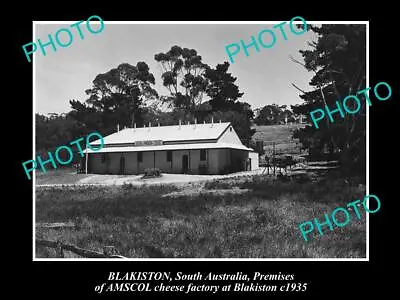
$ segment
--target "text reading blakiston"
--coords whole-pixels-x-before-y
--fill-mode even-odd
[[[170,272],[109,272],[108,280],[111,281],[111,280],[122,281],[130,281],[151,280],[170,280]]]

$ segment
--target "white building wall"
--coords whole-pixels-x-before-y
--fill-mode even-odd
[[[226,168],[229,168],[231,163],[230,156],[230,152],[232,152],[228,149],[220,149],[218,150],[219,162],[219,172],[228,173],[228,169]]]
[[[173,167],[172,168],[172,173],[181,173],[182,171],[182,156],[185,155],[189,155],[189,151],[187,150],[179,150],[177,151],[173,151],[172,154]]]
[[[126,152],[128,153],[123,153],[123,157],[125,158],[125,174],[136,174],[137,172],[137,153],[135,152]],[[120,159],[121,155],[118,156],[120,157],[115,157],[116,162],[117,166],[117,170],[119,171],[120,163]]]
[[[248,151],[245,151],[236,149],[232,149],[231,152],[231,164],[232,170],[233,172],[237,172],[244,171],[245,169],[246,160],[248,157]]]
[[[119,170],[119,160],[121,156],[121,153],[105,153],[106,157],[106,158],[105,162],[102,162],[101,158],[103,154],[101,153],[92,153],[94,154],[89,154],[89,173],[104,174],[118,174]]]
[[[89,154],[90,172],[100,174],[120,174],[120,159],[122,155],[125,159],[125,174],[143,174],[145,169],[154,167],[154,157],[155,159],[155,167],[160,168],[163,173],[182,173],[182,159],[183,155],[187,155],[189,159],[189,174],[200,174],[199,167],[202,163],[208,166],[208,174],[221,174],[224,170],[232,165],[232,159],[239,157],[242,159],[247,155],[247,151],[224,149],[206,149],[206,161],[200,161],[200,150],[172,150],[172,163],[167,161],[167,151],[152,151],[142,152],[143,158],[142,163],[138,163],[137,158],[138,152],[110,153],[106,153],[107,157],[106,162],[101,163],[101,153]]]
[[[208,166],[208,173],[211,174],[219,174],[220,169],[219,168],[219,155],[220,149],[209,149],[207,150]]]
[[[120,164],[120,158],[122,154],[123,153],[107,153],[108,157],[107,156],[108,162],[108,164],[107,173],[114,174],[119,174]],[[126,162],[125,163],[126,165]]]
[[[92,154],[88,154],[88,173],[106,174],[106,164],[101,163],[101,153],[94,153]]]
[[[237,134],[231,125],[228,128],[218,140],[218,142],[222,143],[226,143],[243,145]]]
[[[206,161],[200,161],[200,150],[190,150],[190,174],[199,174],[199,165],[201,164],[205,164],[208,162]]]
[[[157,151],[156,154],[156,168],[158,168],[160,169],[162,173],[171,173],[172,171],[172,164],[173,160],[170,162],[167,161],[167,151]]]
[[[139,162],[139,173],[144,173],[144,170],[148,168],[154,168],[154,151],[145,151],[147,152],[142,152],[142,162]]]
[[[251,170],[255,170],[259,169],[259,154],[256,152],[249,152],[249,157],[251,160]]]

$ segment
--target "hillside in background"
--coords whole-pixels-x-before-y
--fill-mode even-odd
[[[251,128],[256,129],[256,133],[253,135],[253,139],[257,141],[264,141],[264,149],[267,155],[271,154],[273,150],[273,143],[275,143],[275,150],[277,155],[282,154],[301,154],[301,145],[298,139],[292,139],[292,137],[294,130],[305,127],[307,124],[295,124],[291,125],[269,125],[255,126]]]
[[[292,138],[293,131],[299,128],[304,128],[307,124],[295,124],[291,125],[272,125],[268,126],[268,125],[257,126],[251,127],[257,130],[253,137],[256,140],[261,140],[265,143],[271,143],[272,141],[279,142],[284,142],[282,141],[291,142]]]

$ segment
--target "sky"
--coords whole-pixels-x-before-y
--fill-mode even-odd
[[[34,56],[36,112],[41,114],[56,113],[65,113],[70,111],[69,99],[83,101],[87,99],[86,90],[92,87],[92,82],[98,74],[106,72],[122,63],[134,65],[141,60],[147,63],[156,80],[155,88],[160,95],[168,95],[168,89],[162,85],[161,68],[154,59],[155,54],[168,51],[174,45],[195,49],[202,57],[202,61],[212,67],[229,60],[224,46],[243,40],[246,44],[251,42],[251,35],[257,39],[258,33],[264,29],[271,29],[276,33],[276,44],[271,48],[260,48],[260,53],[253,47],[249,48],[249,57],[244,56],[243,48],[237,55],[228,70],[237,79],[236,83],[244,94],[240,100],[250,103],[253,109],[274,103],[281,105],[288,105],[301,103],[298,90],[293,87],[291,82],[304,90],[310,90],[309,82],[313,74],[300,65],[289,60],[289,54],[302,61],[299,50],[308,49],[307,41],[317,40],[313,32],[296,35],[290,31],[289,22],[284,26],[287,37],[285,41],[279,30],[272,28],[273,24],[134,24],[110,24],[105,22],[103,31],[93,35],[88,31],[85,22],[80,26],[85,39],[80,39],[77,30],[72,28],[73,40],[70,46],[63,48],[57,45],[57,52],[52,51],[51,46],[46,47],[47,56],[43,56],[38,47]],[[48,33],[54,35],[60,28],[69,28],[68,24],[35,24],[35,42],[39,37],[43,43],[49,42]],[[67,35],[65,32],[59,35],[61,42],[68,43]],[[270,42],[269,34],[264,34],[265,44]],[[99,25],[93,25],[93,30],[97,30]]]

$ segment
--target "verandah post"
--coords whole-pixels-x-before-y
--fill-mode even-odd
[[[86,153],[85,162],[85,174],[87,174],[88,168],[88,152],[86,148],[85,155]]]

